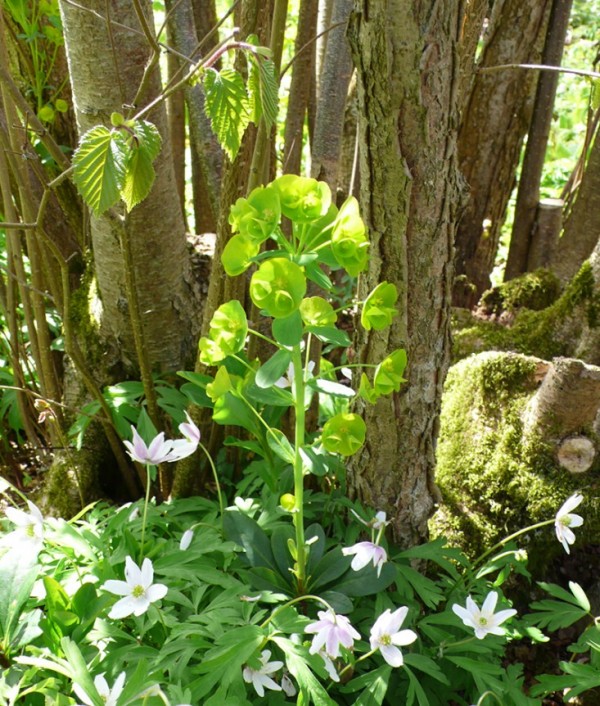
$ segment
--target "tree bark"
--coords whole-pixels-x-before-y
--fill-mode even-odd
[[[514,221],[505,273],[505,280],[511,279],[527,271],[527,264],[530,248],[548,139],[553,115],[553,108],[559,76],[557,71],[542,71],[538,79],[533,115],[528,135],[518,189]],[[543,65],[560,66],[567,32],[572,4],[572,0],[553,0],[542,60]]]
[[[600,129],[598,129],[589,154],[588,162],[582,177],[575,201],[564,225],[564,231],[558,243],[556,254],[551,265],[552,269],[561,280],[566,281],[574,276],[585,260],[589,257],[600,237]]]
[[[314,38],[316,31],[316,23],[318,4],[318,0],[301,0],[298,21],[298,28],[295,43],[295,49],[285,126],[283,162],[283,173],[300,174],[302,158],[303,142],[303,131],[307,108],[311,95],[311,88],[315,67],[315,48]]]
[[[510,63],[539,63],[551,0],[505,0],[494,4],[472,88],[466,99],[458,140],[458,148],[460,168],[470,189],[469,199],[459,222],[456,240],[456,280],[453,299],[455,306],[473,307],[490,284],[490,274],[493,268],[508,201],[513,188],[523,139],[530,122],[535,74],[516,70],[486,71],[486,69]],[[463,76],[460,87],[465,88],[468,84]]]
[[[349,45],[346,37],[347,23],[353,4],[352,0],[336,0],[331,15],[331,25],[335,27],[328,32],[326,47],[318,83],[318,89],[315,130],[311,148],[311,173],[313,177],[328,183],[334,196],[337,191],[340,167],[340,158],[346,101],[348,96],[348,89],[353,68]]]
[[[392,513],[394,536],[405,546],[421,541],[427,534],[427,523],[436,499],[433,470],[442,387],[449,360],[449,321],[454,232],[461,184],[456,161],[456,126],[458,118],[458,77],[457,44],[460,31],[458,5],[454,0],[414,3],[365,1],[353,19],[351,41],[357,71],[360,112],[361,211],[370,233],[371,265],[361,291],[362,296],[381,279],[394,283],[399,290],[398,316],[389,331],[364,333],[357,342],[357,355],[361,362],[377,363],[394,348],[406,347],[408,358],[408,382],[401,392],[363,411],[367,425],[367,443],[349,471],[350,488],[365,504]]]
[[[148,117],[158,128],[163,138],[163,148],[155,162],[156,178],[150,195],[128,215],[128,230],[136,271],[140,309],[143,314],[146,353],[154,369],[172,371],[181,367],[193,348],[186,282],[187,257],[184,225],[180,209],[171,207],[178,201],[170,152],[164,105],[159,105]],[[65,38],[78,125],[80,134],[99,124],[110,125],[110,114],[133,102],[141,82],[150,49],[143,36],[111,23],[115,21],[137,30],[139,26],[132,3],[121,0],[110,3],[110,17],[105,17],[107,5],[101,0],[87,0],[84,10],[68,2],[61,2]],[[101,302],[101,330],[112,343],[113,364],[133,373],[137,355],[133,339],[128,301],[124,286],[124,268],[115,221],[107,216],[91,216],[91,229],[95,270]],[[160,79],[157,66],[150,77],[147,93],[140,97],[142,102],[149,101],[161,92]],[[151,18],[150,2],[143,2],[147,18]]]

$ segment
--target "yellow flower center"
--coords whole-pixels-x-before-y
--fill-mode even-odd
[[[144,587],[140,585],[137,585],[132,588],[131,594],[134,598],[138,598],[142,597],[145,593],[145,591]]]
[[[488,624],[488,620],[485,617],[481,616],[478,621],[481,626],[485,626]]]
[[[392,644],[391,636],[389,634],[385,634],[380,637],[380,644],[386,646],[388,646]]]

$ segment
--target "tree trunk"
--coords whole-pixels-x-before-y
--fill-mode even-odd
[[[285,126],[283,162],[283,173],[300,174],[302,158],[303,142],[303,131],[307,108],[311,95],[311,78],[314,74],[315,68],[315,45],[313,40],[316,32],[316,24],[318,0],[302,0],[299,11],[298,28],[295,43],[295,49]]]
[[[553,114],[553,109],[559,75],[556,71],[542,71],[538,79],[534,109],[521,171],[509,251],[504,278],[508,280],[526,272],[534,225],[544,162]],[[542,60],[543,65],[560,66],[567,32],[572,4],[572,0],[553,0]]]
[[[360,113],[361,210],[371,236],[371,265],[361,290],[362,296],[379,281],[386,280],[397,285],[399,315],[389,331],[364,334],[358,342],[357,355],[361,362],[376,363],[395,348],[406,347],[408,358],[408,382],[400,393],[364,410],[368,431],[365,449],[353,465],[349,475],[350,490],[366,504],[392,513],[395,538],[406,546],[418,542],[427,534],[427,522],[437,497],[433,481],[434,455],[442,388],[449,358],[449,321],[454,232],[460,193],[460,181],[456,161],[456,143],[458,68],[456,57],[459,30],[458,5],[454,0],[414,3],[365,1],[353,20],[351,42],[357,67]]]
[[[166,124],[166,111],[162,105],[152,110],[149,119],[157,126],[163,138],[163,148],[155,162],[156,178],[150,195],[132,211],[128,218],[128,235],[132,248],[140,307],[143,316],[146,353],[154,369],[170,371],[180,368],[193,349],[186,290],[187,262],[185,231],[180,209],[171,207],[178,202]],[[139,26],[132,4],[123,0],[110,3],[110,20],[134,28],[135,32],[122,28],[103,19],[107,6],[102,0],[88,0],[85,10],[68,2],[61,2],[65,39],[80,135],[97,124],[110,125],[110,114],[134,102],[151,49],[138,30]],[[101,329],[113,347],[113,365],[121,364],[125,370],[135,371],[137,354],[133,339],[128,301],[124,286],[124,265],[114,220],[108,216],[90,217],[95,273],[102,305]],[[151,75],[146,93],[138,98],[143,105],[161,92],[157,66]],[[147,16],[151,18],[150,3],[142,3]]]
[[[455,305],[472,308],[490,285],[490,280],[508,201],[513,188],[523,139],[530,121],[535,73],[514,70],[489,71],[485,69],[511,63],[539,63],[551,0],[505,0],[494,4],[476,74],[463,116],[458,139],[458,148],[460,168],[470,189],[469,199],[459,222],[456,243],[456,280],[453,299]],[[462,77],[461,86],[466,88],[467,82]]]
[[[335,0],[331,16],[331,24],[334,28],[328,32],[326,47],[318,83],[318,90],[316,114],[315,131],[311,147],[311,173],[313,177],[328,183],[335,198],[337,189],[340,169],[340,158],[346,101],[348,96],[348,88],[353,68],[349,45],[346,37],[347,23],[353,4],[352,0]]]
[[[559,241],[555,257],[552,263],[552,269],[561,280],[569,280],[574,276],[585,260],[589,257],[600,237],[600,129],[598,129],[589,156],[588,162],[578,189],[575,201],[564,225],[564,231]]]

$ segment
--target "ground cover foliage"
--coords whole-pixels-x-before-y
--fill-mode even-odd
[[[405,550],[386,537],[387,515],[348,498],[345,479],[347,461],[364,446],[366,429],[359,410],[401,390],[408,361],[404,349],[392,350],[374,364],[362,366],[354,361],[344,316],[350,316],[366,331],[385,331],[397,313],[397,288],[384,280],[360,300],[350,288],[368,264],[369,239],[355,199],[350,197],[337,207],[326,183],[288,174],[236,201],[228,218],[234,234],[220,256],[229,278],[251,275],[248,292],[256,313],[250,322],[239,299],[220,303],[198,348],[205,371],[179,371],[184,385],[154,379],[158,403],[180,434],[175,439],[158,432],[148,412],[145,382],[130,381],[105,389],[104,402],[126,450],[145,482],[146,498],[119,508],[98,501],[71,520],[44,517],[30,499],[5,481],[0,488],[6,505],[0,544],[0,703],[38,705],[217,704],[387,705],[533,706],[554,693],[573,699],[600,686],[599,635],[595,613],[581,586],[571,581],[566,588],[545,581],[536,585],[537,601],[515,609],[508,590],[515,576],[530,581],[521,538],[528,532],[550,532],[568,554],[585,516],[585,499],[578,493],[562,499],[546,519],[471,557],[441,539]],[[162,148],[158,133],[143,111],[130,120],[114,112],[111,127],[95,126],[83,136],[73,161],[73,180],[93,214],[101,215],[121,200],[129,212],[146,198],[154,181],[153,163]],[[276,92],[269,52],[251,41],[233,47],[247,57],[249,82],[230,68],[202,67],[201,76],[208,97],[207,113],[225,151],[233,158],[250,121],[272,123]],[[577,636],[557,674],[527,674],[517,661],[506,662],[507,646],[543,643],[551,633],[577,624]],[[167,465],[192,459],[209,467],[214,497],[157,501],[153,496]],[[223,449],[211,459],[194,418],[200,408],[228,432]],[[95,400],[80,411],[65,443],[79,450],[102,404]],[[15,395],[4,392],[0,412],[17,433],[21,432]],[[41,423],[53,424],[52,410],[40,404]],[[244,472],[231,466],[230,449],[237,449]],[[64,106],[58,98],[49,109],[60,112]],[[313,354],[315,340],[323,354]]]
[[[366,440],[362,417],[349,409],[354,397],[368,405],[400,389],[407,360],[401,348],[367,369],[346,359],[338,366],[310,359],[311,338],[343,350],[351,345],[346,332],[336,326],[338,313],[324,296],[306,296],[308,279],[327,293],[331,285],[326,265],[356,276],[368,263],[368,238],[353,196],[337,209],[324,182],[286,175],[238,200],[231,212],[236,244],[221,255],[227,273],[235,278],[256,264],[248,289],[265,325],[253,329],[237,299],[219,306],[199,347],[201,360],[217,369],[214,375],[183,374],[195,388],[195,403],[211,410],[214,421],[238,430],[227,442],[253,455],[240,484],[221,488],[222,459],[210,460],[218,499],[194,498],[155,504],[150,493],[160,468],[205,450],[199,429],[185,411],[186,396],[173,406],[180,433],[174,440],[158,433],[142,406],[124,443],[131,458],[146,470],[145,500],[118,509],[99,504],[70,521],[44,517],[29,499],[26,510],[7,508],[0,560],[2,649],[1,699],[7,704],[232,704],[419,704],[537,704],[544,695],[566,687],[572,697],[599,684],[596,621],[582,587],[571,581],[568,591],[554,584],[539,584],[548,597],[534,603],[520,616],[503,595],[503,586],[515,573],[528,578],[527,557],[516,541],[528,528],[496,544],[473,561],[441,539],[404,551],[386,541],[386,514],[347,499],[343,479],[343,461],[357,452]],[[571,654],[578,660],[561,664],[562,675],[537,675],[533,687],[525,688],[522,664],[504,664],[506,640],[545,641],[547,632],[580,622],[584,626]],[[382,331],[393,321],[397,291],[384,281],[357,305],[362,327]],[[531,531],[551,525],[567,553],[584,518],[573,512],[584,499],[577,493]],[[262,364],[247,354],[250,339],[267,340],[272,353]],[[318,405],[318,430],[308,431],[305,420],[314,398]],[[279,429],[285,411],[292,410],[290,439]],[[3,492],[16,502],[15,489],[4,483]],[[289,220],[291,236],[283,235],[282,218]],[[260,245],[269,238],[274,246],[260,254]],[[414,561],[430,567],[428,574],[417,571]]]

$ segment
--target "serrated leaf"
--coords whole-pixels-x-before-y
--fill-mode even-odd
[[[269,59],[263,59],[255,54],[250,54],[250,69],[248,83],[252,120],[256,123],[263,117],[268,130],[276,123],[278,109],[278,82],[274,63]]]
[[[124,182],[127,148],[124,140],[104,126],[96,126],[90,130],[82,137],[81,142],[73,157],[73,180],[81,196],[96,215],[100,215],[116,203],[119,199],[122,186]]]
[[[153,162],[160,152],[161,144],[160,134],[155,126],[145,121],[139,121],[134,124],[133,129],[135,136],[130,145],[130,151],[126,163],[126,170],[121,195],[126,204],[128,212],[132,210],[135,206],[147,197],[152,187],[155,177]]]
[[[226,154],[233,160],[238,152],[243,134],[250,120],[249,103],[248,95],[242,77],[235,71],[231,69],[224,69],[219,72],[210,68],[205,74],[203,83],[206,97],[205,109],[213,130]]]

